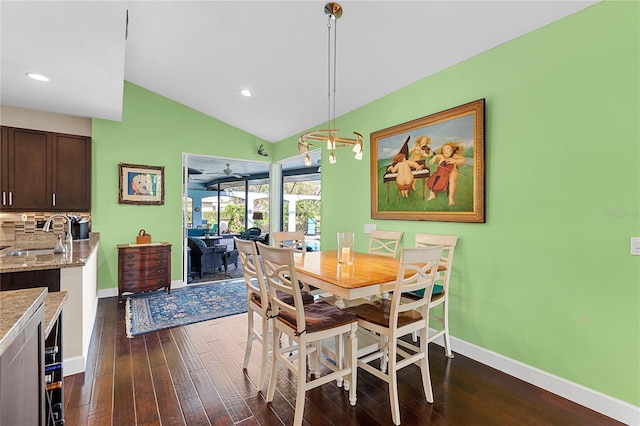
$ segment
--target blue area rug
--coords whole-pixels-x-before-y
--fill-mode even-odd
[[[247,308],[246,286],[244,280],[234,280],[232,281],[222,281],[204,285],[190,286],[174,290],[169,295],[164,291],[159,291],[127,296],[125,308],[127,338],[154,331],[213,319],[246,312]]]

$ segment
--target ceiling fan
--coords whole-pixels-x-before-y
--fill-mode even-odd
[[[224,173],[218,173],[218,175],[222,175],[228,177],[234,177],[241,178],[245,176],[245,175],[240,174],[232,172],[234,171],[230,168],[230,164],[228,162],[226,165],[226,168],[221,171]]]

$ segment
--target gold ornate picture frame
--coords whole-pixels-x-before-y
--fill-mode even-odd
[[[371,176],[371,219],[382,219],[485,223],[485,199],[484,116],[485,98],[475,101],[408,122],[375,132],[370,134]]]

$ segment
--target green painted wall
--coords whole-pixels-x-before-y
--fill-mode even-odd
[[[368,248],[363,223],[376,223],[379,229],[404,229],[404,244],[411,246],[416,231],[460,235],[452,278],[450,316],[453,336],[640,407],[640,258],[629,255],[629,237],[640,236],[640,32],[638,3],[607,1],[480,55],[365,106],[337,120],[339,129],[369,133],[481,98],[486,98],[486,224],[475,224],[370,220],[369,161],[356,162],[349,151],[338,151],[338,164],[323,163],[323,248],[335,248],[335,232],[354,229],[359,250]],[[176,254],[181,244],[181,152],[187,152],[250,159],[261,140],[131,84],[126,84],[123,123],[94,120],[93,230],[101,232],[99,287],[105,289],[117,286],[116,244],[132,242],[139,228],[146,228],[156,241],[171,241]],[[166,200],[164,206],[133,206],[117,204],[117,164],[123,162],[166,166]],[[295,154],[295,136],[274,146],[271,158],[281,159]],[[174,254],[172,279],[180,279],[181,257]]]
[[[345,131],[355,130],[366,134],[481,98],[486,98],[486,224],[473,224],[370,220],[369,161],[355,161],[350,151],[337,151],[338,163],[322,162],[323,222],[322,248],[336,248],[335,233],[344,230],[355,230],[357,250],[368,249],[363,223],[375,223],[380,230],[405,230],[404,245],[412,245],[416,231],[460,235],[452,278],[450,317],[452,334],[456,337],[640,407],[640,257],[630,255],[630,236],[640,236],[640,5],[636,2],[604,2],[459,64],[339,118],[337,127]],[[276,159],[295,154],[295,137],[276,145]]]
[[[117,287],[117,244],[135,243],[135,237],[142,227],[152,236],[153,241],[164,241],[172,243],[172,280],[181,280],[182,272],[182,153],[188,153],[254,160],[258,145],[263,144],[270,150],[272,144],[205,115],[125,81],[125,89],[122,122],[94,119],[92,132],[93,150],[93,179],[92,230],[100,232],[101,242],[100,246],[98,288],[105,289]],[[165,204],[160,206],[145,206],[118,204],[118,163],[142,164],[165,167]]]

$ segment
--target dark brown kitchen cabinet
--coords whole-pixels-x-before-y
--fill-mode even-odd
[[[89,137],[61,134],[54,134],[52,149],[52,190],[54,202],[53,209],[61,211],[87,211],[91,209],[91,141]]]
[[[3,127],[1,143],[2,163],[1,185],[2,193],[2,210],[26,211],[89,211],[91,207],[91,139],[88,137],[9,127]]]

